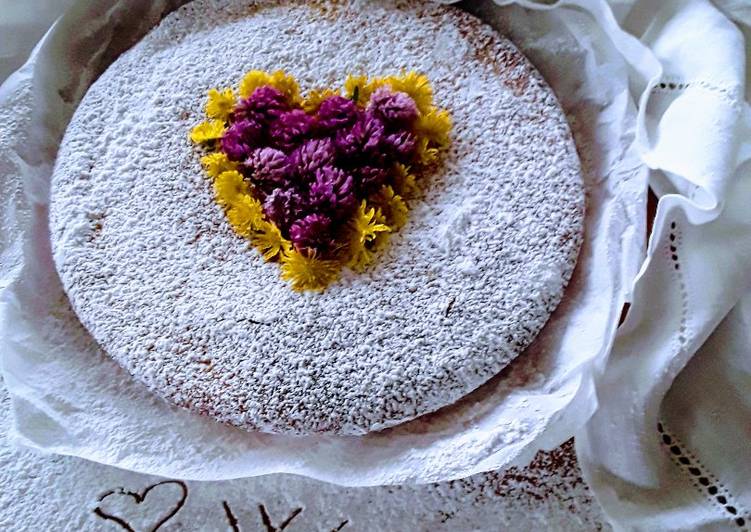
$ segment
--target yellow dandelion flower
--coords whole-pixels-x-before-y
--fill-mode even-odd
[[[364,244],[373,241],[378,233],[391,231],[390,227],[385,223],[385,219],[380,208],[370,207],[369,209],[367,203],[364,199],[360,205],[351,222],[354,233],[354,237],[360,242]]]
[[[223,136],[225,129],[225,123],[221,120],[211,120],[209,121],[203,122],[193,127],[190,133],[190,140],[195,143],[202,143],[212,141],[220,138]]]
[[[248,186],[243,177],[237,170],[230,170],[221,173],[214,181],[214,188],[217,202],[222,205],[229,205],[237,201],[238,197],[248,195]]]
[[[285,252],[291,249],[291,243],[283,237],[277,226],[263,219],[258,226],[257,231],[251,238],[252,242],[255,246],[262,254],[264,259],[269,261],[275,258],[280,254]]]
[[[239,90],[241,98],[249,98],[257,88],[270,84],[271,80],[271,76],[266,72],[258,70],[252,70],[245,74],[240,83]]]
[[[367,102],[367,100],[364,96],[365,89],[368,84],[368,77],[365,75],[356,75],[350,74],[346,79],[344,85],[344,91],[345,97],[353,100],[356,104],[361,105]]]
[[[394,179],[397,193],[404,197],[409,198],[415,195],[419,191],[415,175],[411,173],[410,168],[402,164],[397,163],[394,168]]]
[[[387,79],[393,90],[406,93],[414,100],[420,112],[425,113],[429,111],[433,103],[433,91],[427,76],[413,71],[405,72],[398,76],[392,76]]]
[[[373,251],[372,251],[362,244],[358,243],[352,243],[350,250],[351,255],[347,265],[349,268],[357,272],[362,272],[367,266],[373,262],[375,257]]]
[[[247,238],[251,236],[252,232],[262,225],[263,221],[263,213],[261,205],[256,199],[248,195],[241,195],[236,197],[227,210],[227,218],[234,230],[239,234]]]
[[[278,70],[272,74],[270,79],[269,84],[281,92],[286,97],[288,102],[292,104],[298,104],[300,101],[300,91],[298,83],[292,75],[288,75],[282,70]]]
[[[214,152],[201,157],[201,163],[208,175],[212,178],[216,179],[223,172],[232,170],[236,170],[237,166],[236,164],[228,159],[225,153],[221,152]]]
[[[374,91],[379,87],[387,83],[387,78],[377,77],[369,79],[366,75],[351,75],[346,78],[344,85],[344,93],[346,97],[353,100],[357,104],[361,106],[366,105]]]
[[[340,92],[330,89],[313,89],[308,93],[307,97],[303,100],[302,105],[303,109],[308,113],[315,113],[318,109],[323,101],[331,96],[338,95]]]
[[[384,248],[390,236],[390,232],[381,232],[376,235],[371,243],[365,244],[358,241],[350,243],[350,258],[347,263],[347,266],[354,271],[361,272],[369,265],[375,261],[375,252]]]
[[[282,254],[281,275],[282,280],[291,282],[292,289],[296,291],[312,290],[321,291],[337,279],[340,273],[340,264],[335,261],[318,259],[315,255],[302,252],[290,248]]]
[[[419,136],[425,136],[440,147],[446,147],[449,143],[449,133],[452,127],[452,122],[450,114],[447,110],[442,110],[432,107],[429,111],[421,115],[418,119],[416,125],[416,131]]]
[[[379,233],[376,237],[372,245],[372,249],[375,251],[379,251],[383,249],[391,237],[391,233]]]
[[[436,162],[438,158],[438,149],[431,146],[430,141],[427,137],[418,138],[417,147],[417,157],[421,164],[428,166]]]
[[[350,259],[347,264],[353,269],[359,271],[369,264],[373,259],[373,255],[372,250],[379,235],[388,233],[392,230],[386,223],[385,217],[383,215],[380,208],[369,207],[364,199],[350,222],[351,229],[350,250]]]
[[[384,185],[373,199],[376,204],[378,204],[385,213],[386,220],[389,226],[397,229],[403,227],[407,220],[408,212],[408,208],[401,196],[395,193],[394,189],[388,185]]]
[[[233,90],[228,88],[221,92],[216,89],[210,89],[208,93],[208,99],[205,107],[205,111],[208,117],[225,121],[227,120],[234,107],[236,100]]]

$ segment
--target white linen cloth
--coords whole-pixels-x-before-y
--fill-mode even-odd
[[[561,99],[580,142],[591,136],[592,145],[579,145],[588,166],[596,181],[621,184],[606,190],[632,202],[610,221],[622,224],[606,235],[621,241],[614,258],[618,263],[603,295],[617,306],[630,286],[622,278],[636,273],[643,219],[643,180],[648,165],[650,183],[661,198],[647,256],[633,290],[633,305],[607,360],[611,329],[604,327],[588,346],[572,389],[558,388],[559,405],[550,394],[549,429],[521,440],[503,441],[509,426],[492,432],[493,417],[484,419],[495,440],[487,440],[473,463],[452,464],[447,454],[435,455],[434,469],[445,459],[453,466],[442,472],[423,469],[425,455],[407,453],[398,459],[421,470],[410,477],[387,469],[375,476],[349,462],[325,475],[314,460],[345,449],[347,441],[303,442],[289,448],[286,462],[270,466],[343,483],[429,480],[522,461],[536,448],[556,445],[566,430],[577,431],[578,452],[589,483],[615,525],[621,529],[652,530],[740,527],[736,522],[751,505],[750,387],[746,332],[751,303],[734,311],[697,356],[693,355],[748,287],[751,258],[751,213],[745,206],[751,199],[749,106],[744,102],[746,51],[739,30],[706,0],[652,2],[571,0],[551,5],[517,2],[536,11],[482,5],[477,8],[494,24],[507,31],[540,68]],[[2,363],[16,412],[16,438],[23,444],[139,469],[145,457],[104,452],[72,429],[77,415],[90,422],[88,414],[19,376],[45,369],[48,377],[63,368],[59,350],[47,359],[24,347],[40,320],[23,331],[14,330],[12,359],[5,344]],[[44,226],[19,228],[30,220],[25,198],[15,195],[3,207],[3,226],[17,231],[1,243],[0,287],[21,285],[23,234],[44,238]],[[49,153],[12,166],[25,169],[24,196],[45,204],[44,175],[49,176]],[[368,457],[384,465],[398,458],[386,451],[383,439],[368,449]],[[748,20],[747,5],[727,0],[720,5],[739,21]],[[4,291],[5,338],[9,337],[8,316],[14,311],[12,291]],[[164,409],[162,423],[182,423],[189,415]],[[706,474],[723,491],[711,496],[699,480]],[[0,88],[0,101],[7,105],[22,92]],[[92,347],[75,331],[67,338],[82,350]],[[685,455],[702,468],[699,476],[678,459]],[[680,456],[659,441],[682,442]],[[99,394],[113,392],[114,383],[100,383]],[[226,433],[211,451],[226,451]],[[54,155],[55,139],[40,139]],[[50,306],[39,297],[37,310],[44,313]],[[596,397],[585,383],[596,377]],[[88,85],[85,80],[74,86],[76,96]],[[7,184],[6,168],[0,167],[0,184]],[[53,30],[47,38],[49,42],[62,37]],[[415,445],[420,440],[404,439],[401,445]],[[658,434],[657,421],[661,418],[665,434]],[[580,324],[568,334],[587,332]],[[114,9],[99,16],[117,18]],[[30,80],[16,79],[16,89]]]
[[[748,49],[738,28],[706,1],[620,2],[621,24],[652,51],[662,65],[658,77],[653,78],[641,101],[638,143],[642,158],[651,167],[650,184],[661,197],[646,261],[635,284],[633,302],[627,319],[619,331],[606,370],[597,383],[599,408],[577,439],[577,452],[586,476],[609,517],[623,530],[693,530],[750,529],[751,509],[751,361],[749,336],[751,295],[747,295],[751,281],[751,112],[746,102]],[[749,4],[722,1],[719,5],[741,24],[749,22]],[[709,336],[732,307],[736,307],[707,342]]]

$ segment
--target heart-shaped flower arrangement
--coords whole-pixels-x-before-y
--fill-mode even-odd
[[[359,272],[374,260],[374,255],[386,242],[389,235],[405,223],[408,209],[405,200],[416,192],[417,178],[437,163],[440,150],[449,144],[450,114],[433,106],[433,90],[426,76],[412,72],[386,77],[349,76],[341,90],[312,90],[303,98],[295,78],[283,72],[250,71],[241,81],[238,98],[232,89],[209,91],[206,110],[209,120],[194,127],[189,136],[194,143],[206,144],[211,151],[200,159],[214,183],[216,201],[225,208],[229,222],[236,233],[248,239],[267,260],[281,262],[282,277],[296,290],[321,290],[337,279],[344,265]]]

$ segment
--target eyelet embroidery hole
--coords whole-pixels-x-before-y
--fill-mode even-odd
[[[678,340],[681,349],[686,348],[688,341],[687,332],[688,296],[685,283],[681,271],[681,265],[679,248],[682,240],[682,236],[678,228],[677,222],[673,220],[670,224],[670,230],[668,234],[668,241],[665,248],[665,253],[671,262],[673,271],[677,279],[681,298],[681,311]]]
[[[734,498],[718,478],[708,470],[694,454],[686,449],[683,443],[665,427],[664,422],[658,422],[657,428],[659,433],[662,446],[666,448],[671,461],[681,469],[690,479],[695,488],[712,503],[722,507],[728,518],[741,530],[748,532],[747,524],[751,521],[751,515],[736,502]]]
[[[686,450],[679,440],[665,429],[663,423],[658,423],[661,443],[668,451],[671,461],[689,476],[693,485],[713,503],[722,506],[734,524],[742,530],[747,530],[746,525],[751,519],[747,511],[739,510],[739,505],[733,502],[733,498],[718,479],[713,474],[709,473],[692,452]],[[681,266],[679,249],[682,242],[682,235],[675,220],[672,220],[669,227],[668,240],[665,246],[665,254],[672,264],[673,275],[677,278],[681,300],[681,313],[678,340],[681,349],[686,349],[688,341],[687,332],[688,296]]]
[[[724,87],[716,84],[701,80],[695,80],[689,81],[666,78],[652,88],[652,93],[665,93],[681,91],[691,88],[698,89],[713,93],[731,104],[737,105],[743,100],[743,96],[738,90],[733,87]]]

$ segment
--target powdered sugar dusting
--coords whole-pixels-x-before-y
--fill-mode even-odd
[[[548,453],[540,453],[529,467],[510,470],[504,473],[483,473],[459,481],[413,486],[390,486],[363,488],[345,488],[295,475],[273,475],[219,482],[184,482],[187,498],[175,515],[169,518],[159,530],[225,531],[232,528],[223,504],[229,508],[240,530],[265,530],[260,505],[277,528],[298,508],[302,508],[286,530],[331,531],[340,526],[342,532],[401,530],[453,531],[506,529],[510,527],[566,531],[610,529],[582,478],[570,442],[562,447]],[[179,504],[181,496],[178,482],[159,485],[166,479],[132,472],[71,457],[42,455],[12,448],[5,436],[9,423],[10,401],[0,378],[0,486],[0,529],[100,531],[122,529],[94,512],[95,508],[121,519],[134,530],[150,530]],[[154,485],[140,503],[118,491],[142,492]],[[100,501],[108,492],[113,494]]]
[[[453,402],[501,370],[535,338],[558,303],[575,264],[582,234],[583,196],[579,165],[567,124],[549,87],[513,46],[459,10],[412,2],[335,5],[263,4],[249,9],[246,2],[197,0],[174,13],[112,66],[87,94],[70,125],[62,146],[52,184],[51,221],[55,258],[65,289],[82,322],[109,354],[156,393],[180,405],[241,427],[273,432],[358,434],[405,421]],[[321,295],[292,293],[276,271],[229,229],[187,139],[187,130],[199,121],[206,88],[234,84],[245,70],[278,68],[294,73],[305,89],[338,84],[351,72],[386,74],[405,68],[426,71],[435,87],[437,104],[450,109],[456,123],[453,146],[439,174],[429,177],[423,197],[412,207],[411,216],[372,269],[363,274],[348,274]]]

